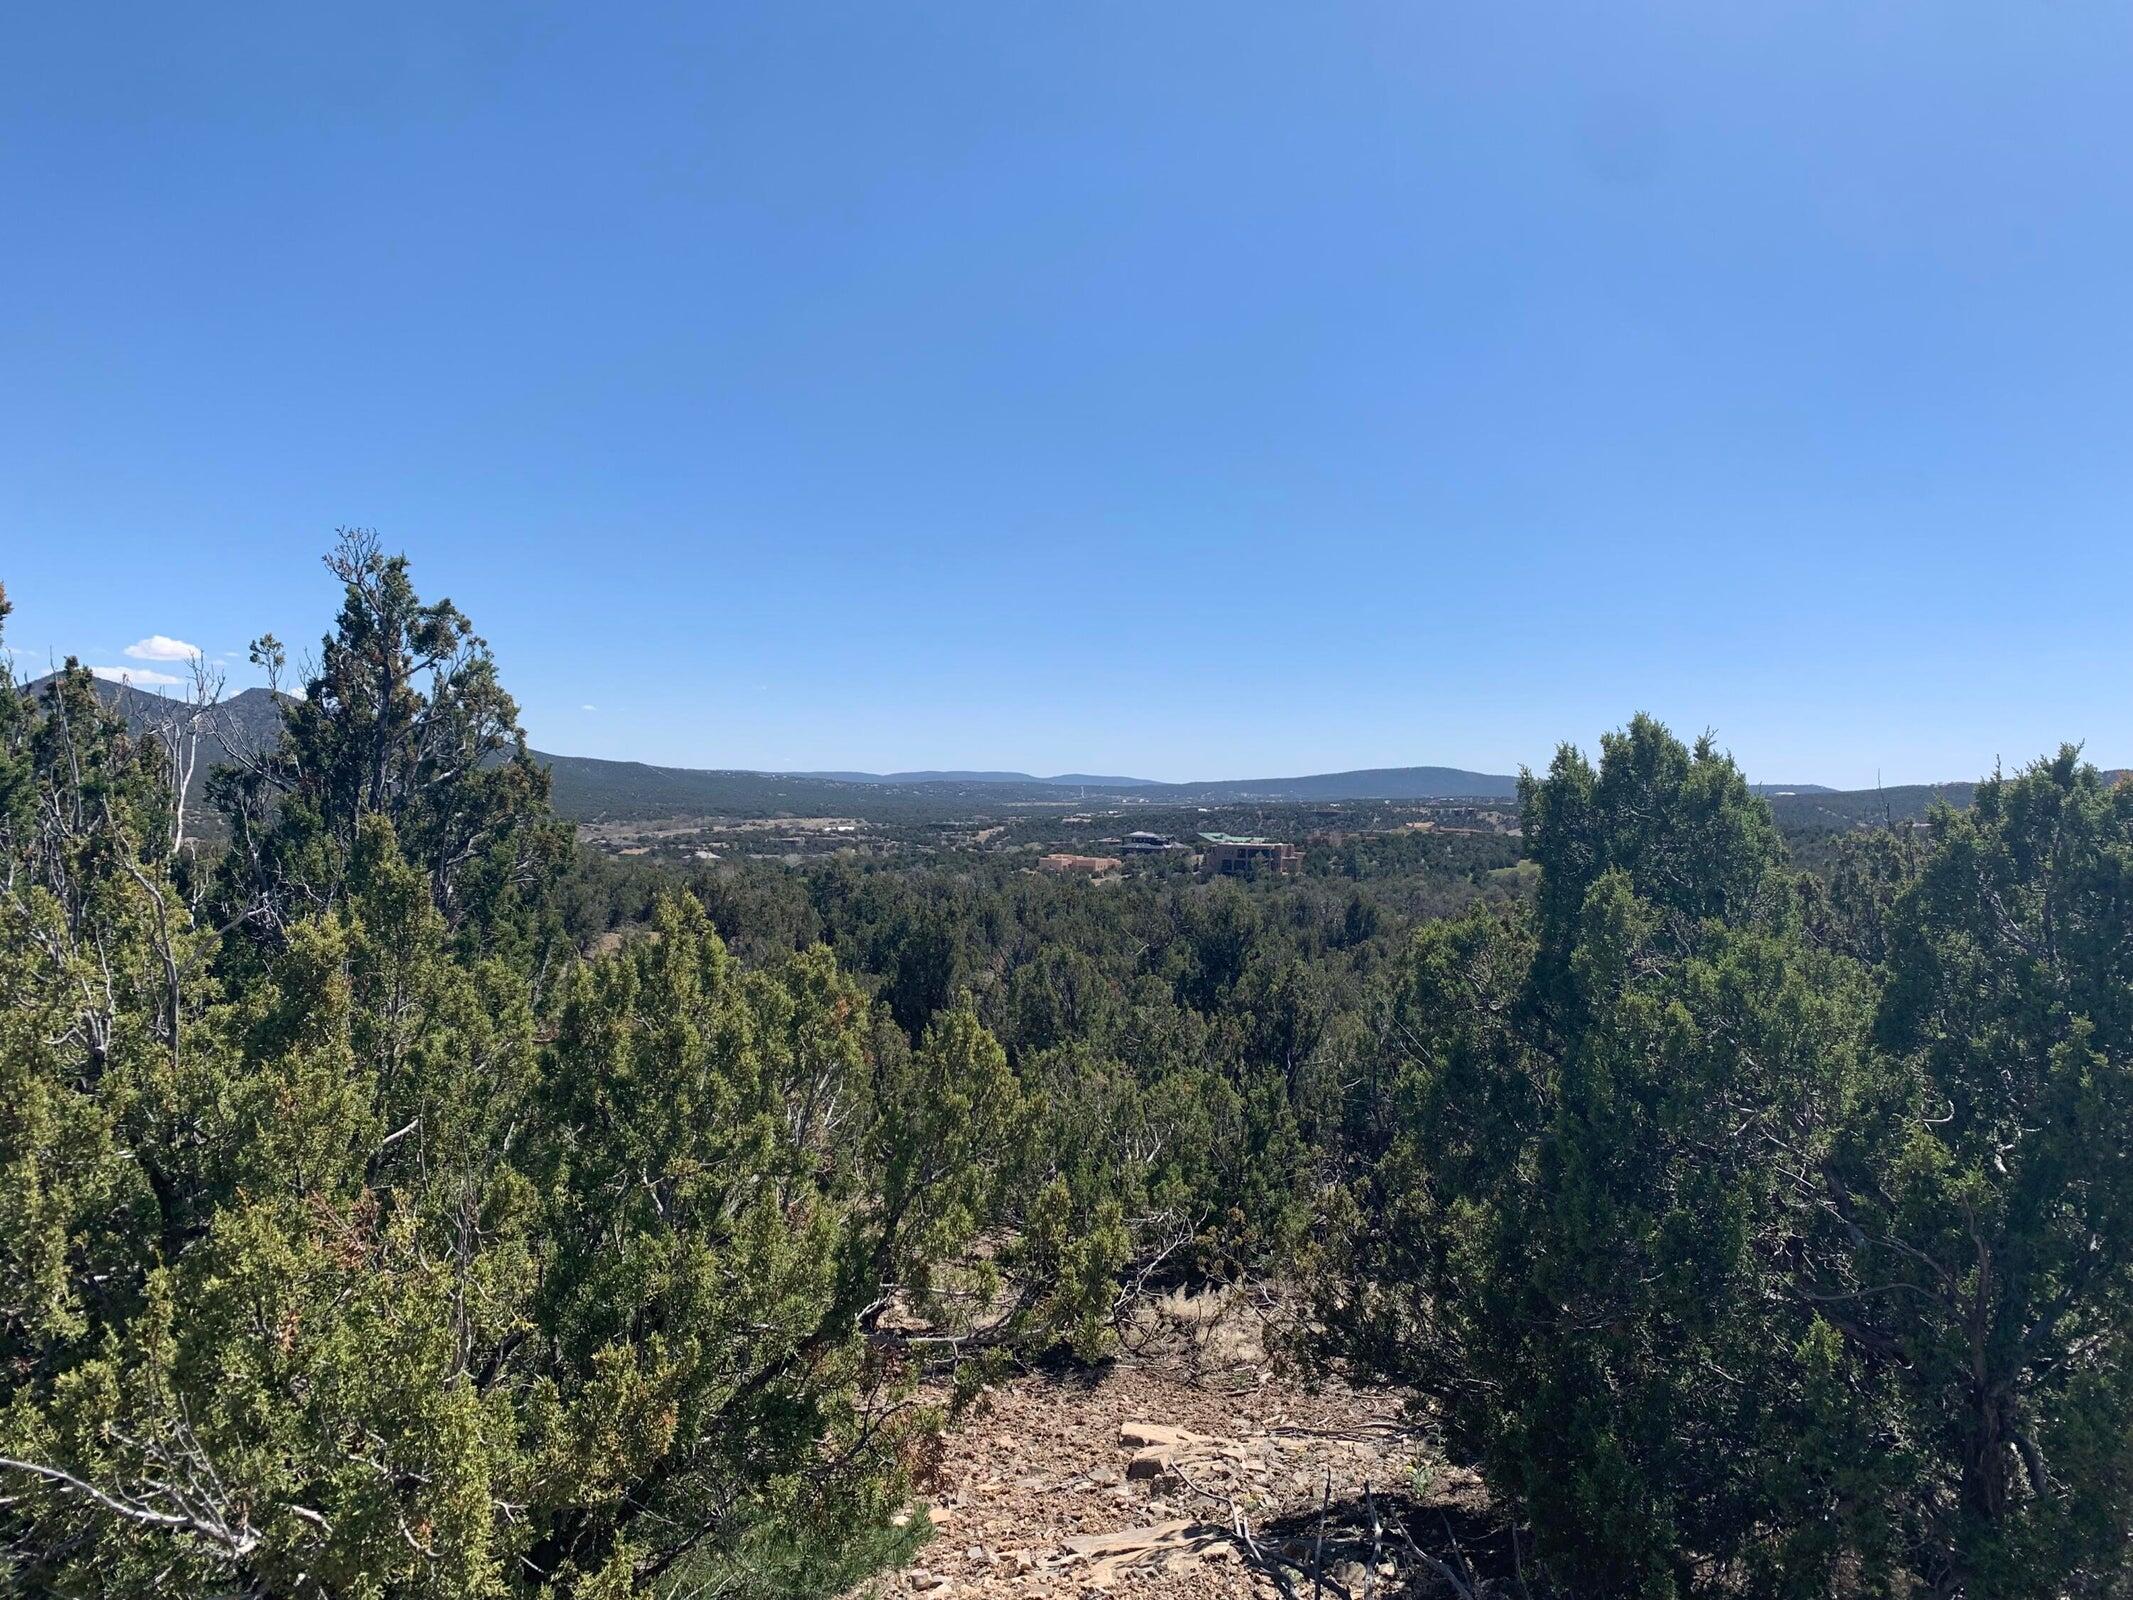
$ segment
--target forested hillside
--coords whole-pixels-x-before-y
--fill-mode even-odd
[[[2119,1596],[2133,1569],[2133,793],[2064,751],[1901,829],[1846,829],[1806,874],[1730,758],[1641,718],[1517,785],[1522,830],[1359,835],[1313,845],[1300,875],[1206,882],[1170,855],[1103,883],[970,859],[669,864],[583,851],[470,619],[419,597],[406,562],[353,534],[330,557],[341,601],[314,673],[202,788],[213,840],[181,845],[169,734],[126,724],[79,666],[0,697],[0,1570],[25,1596],[576,1597],[832,1594],[913,1551],[942,1439],[1009,1369],[1096,1370],[1149,1295],[1217,1283],[1250,1289],[1298,1372],[1397,1395],[1484,1489],[1463,1540],[1411,1484],[1383,1484],[1350,1509],[1374,1562],[1352,1586],[1310,1553],[1241,1541],[1270,1586],[1360,1600],[1382,1565],[1416,1592],[1550,1596]]]
[[[1171,783],[1072,774],[1045,778],[1007,772],[793,773],[688,768],[532,751],[533,759],[551,773],[550,803],[557,817],[578,822],[652,820],[720,815],[758,817],[840,815],[892,822],[1010,817],[1020,811],[1123,800],[1152,812],[1253,804],[1277,806],[1332,802],[1516,798],[1519,782],[1510,776],[1434,766],[1375,769],[1280,778]],[[154,734],[190,763],[189,799],[201,801],[209,772],[276,739],[284,697],[263,686],[200,705],[192,694],[160,695],[99,679],[94,690],[136,736]],[[1755,786],[1782,827],[1794,834],[1824,834],[1922,820],[1936,803],[1967,807],[1976,785],[1967,781],[1844,791],[1817,785]],[[220,820],[197,804],[198,824],[212,834]],[[27,686],[36,694],[48,680],[39,679]]]

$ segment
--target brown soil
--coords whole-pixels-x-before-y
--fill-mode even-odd
[[[1446,1468],[1398,1399],[1331,1384],[1307,1386],[1267,1360],[1255,1314],[1239,1301],[1206,1297],[1153,1308],[1128,1336],[1124,1353],[1097,1369],[1026,1373],[987,1389],[949,1430],[927,1502],[911,1514],[931,1517],[934,1533],[905,1571],[874,1580],[876,1594],[1043,1596],[1124,1595],[1231,1596],[1311,1594],[1316,1575],[1328,1600],[1457,1591],[1398,1531],[1403,1526],[1471,1585],[1459,1530],[1485,1529],[1485,1504],[1471,1475]]]

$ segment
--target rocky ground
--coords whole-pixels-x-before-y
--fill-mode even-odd
[[[1120,1358],[1094,1370],[1025,1373],[991,1387],[949,1430],[926,1504],[911,1513],[931,1517],[933,1535],[903,1572],[874,1580],[873,1592],[950,1600],[963,1595],[1074,1597],[1106,1593],[1193,1596],[1330,1596],[1337,1600],[1405,1594],[1489,1595],[1493,1551],[1483,1497],[1472,1476],[1446,1467],[1396,1399],[1332,1385],[1308,1387],[1268,1360],[1255,1312],[1239,1301],[1209,1298],[1156,1307],[1133,1332]]]

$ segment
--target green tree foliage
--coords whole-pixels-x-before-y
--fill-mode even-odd
[[[522,959],[536,953],[539,913],[568,856],[568,832],[548,816],[549,775],[528,754],[515,703],[500,685],[488,647],[450,600],[422,603],[413,588],[405,557],[386,556],[373,534],[346,531],[326,564],[345,592],[340,616],[300,697],[288,703],[281,743],[215,775],[210,794],[230,824],[221,891],[229,911],[277,938],[296,919],[334,907],[367,817],[387,818],[403,855],[424,873],[432,899],[451,928],[469,938],[515,943]],[[285,655],[268,635],[253,645],[253,656],[278,687]]]
[[[541,982],[539,861],[551,828],[487,661],[456,611],[415,604],[401,564],[360,541],[341,550],[348,604],[281,747],[222,784],[240,831],[221,881],[233,925],[196,921],[170,848],[158,751],[128,738],[73,667],[32,701],[0,685],[0,1558],[13,1592],[63,1595],[606,1596],[766,1574],[761,1593],[847,1578],[859,1553],[882,1553],[913,1430],[908,1347],[881,1324],[884,1311],[946,1297],[1018,1170],[1021,1087],[968,1008],[946,1012],[916,1049],[820,948],[744,970],[691,899],[664,899],[651,935]]]
[[[878,1522],[898,1436],[880,1409],[883,1375],[862,1336],[889,1280],[923,1275],[969,1236],[954,1223],[989,1176],[968,1148],[942,1152],[889,1200],[875,1170],[878,1125],[870,1006],[819,949],[758,973],[739,969],[692,900],[664,901],[652,936],[570,975],[549,1060],[537,1186],[547,1197],[548,1254],[533,1312],[546,1352],[532,1420],[548,1529],[527,1557],[540,1570],[595,1574],[628,1566],[638,1583],[696,1555],[711,1533],[753,1529],[790,1501],[831,1496]]]
[[[2117,1593],[2128,1535],[2125,1175],[2131,791],[2107,791],[2070,753],[2013,781],[1985,785],[1971,814],[1939,813],[1923,862],[1878,847],[1828,891],[1793,892],[1762,805],[1706,741],[1690,751],[1642,719],[1606,743],[1598,772],[1569,751],[1525,791],[1527,838],[1542,878],[1532,910],[1482,911],[1417,933],[1391,1019],[1406,1057],[1365,1091],[1345,1199],[1327,1232],[1319,1291],[1326,1347],[1344,1361],[1426,1393],[1507,1506],[1530,1526],[1541,1569],[1568,1594]]]
[[[180,846],[159,736],[131,737],[75,663],[31,696],[0,675],[0,1575],[20,1594],[427,1598],[824,1593],[909,1546],[891,1519],[932,1411],[914,1402],[921,1376],[979,1371],[1002,1351],[1103,1353],[1141,1290],[1287,1269],[1308,1237],[1317,1354],[1423,1397],[1517,1530],[1532,1592],[1587,1596],[2123,1596],[2133,1502],[2133,799],[2066,752],[1914,827],[1814,845],[1819,874],[1795,874],[1767,809],[1708,738],[1686,746],[1646,718],[1522,784],[1524,865],[1488,836],[1379,834],[1316,847],[1303,879],[1204,883],[1165,866],[1101,888],[992,865],[691,871],[570,859],[487,649],[454,606],[418,599],[405,562],[354,534],[330,558],[343,607],[277,743],[214,777],[231,844],[219,861]]]
[[[1093,1286],[1097,1258],[1115,1256],[1120,1280],[1149,1287],[1197,1276],[1272,1270],[1302,1233],[1326,1145],[1341,1116],[1341,1072],[1378,1051],[1367,1025],[1400,922],[1334,881],[1235,883],[1164,873],[1101,889],[1007,869],[989,876],[838,864],[804,874],[714,873],[693,885],[727,927],[775,930],[758,956],[818,938],[867,979],[915,1046],[940,1019],[966,1006],[1000,1044],[1025,1096],[1023,1174],[1006,1189],[1007,1216],[1034,1260],[1063,1258],[1032,1246],[1048,1225],[1025,1229],[1022,1209],[1050,1195],[1046,1211],[1084,1242],[1072,1273]],[[1074,1315],[1085,1347],[1095,1338],[1096,1292],[1091,1286]],[[1025,1284],[1036,1306],[1064,1310],[1053,1287]],[[592,874],[633,887],[634,869],[599,865]],[[1100,1321],[1120,1310],[1106,1293]]]
[[[184,1238],[200,1224],[175,1198],[201,1141],[191,1103],[202,1087],[185,1031],[207,989],[195,979],[209,942],[187,929],[185,911],[160,855],[169,841],[155,753],[132,741],[99,700],[90,675],[71,660],[34,700],[0,674],[0,910],[7,932],[0,944],[0,1349],[14,1368],[38,1365],[48,1341],[77,1339],[93,1328],[102,1306],[132,1306],[140,1288],[142,1222],[150,1244]]]
[[[1894,902],[1876,1029],[1876,1064],[1818,1166],[1792,1161],[1803,1212],[1800,1278],[1853,1355],[1863,1389],[1885,1392],[1914,1477],[1906,1487],[1903,1530],[1941,1587],[2012,1596],[2101,1591],[2124,1574],[2133,1483],[2133,1177],[2125,1158],[2133,1114],[2133,785],[2108,789],[2070,748],[2017,777],[1980,783],[1970,811],[1937,810],[1924,859]]]

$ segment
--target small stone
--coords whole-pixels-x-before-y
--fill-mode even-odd
[[[1182,1430],[1145,1422],[1130,1422],[1119,1425],[1118,1441],[1122,1447],[1137,1449],[1153,1446],[1176,1447],[1185,1443],[1191,1436]]]
[[[1171,1448],[1163,1446],[1152,1445],[1138,1451],[1131,1459],[1126,1470],[1126,1479],[1135,1481],[1160,1478],[1169,1470],[1171,1462]]]

